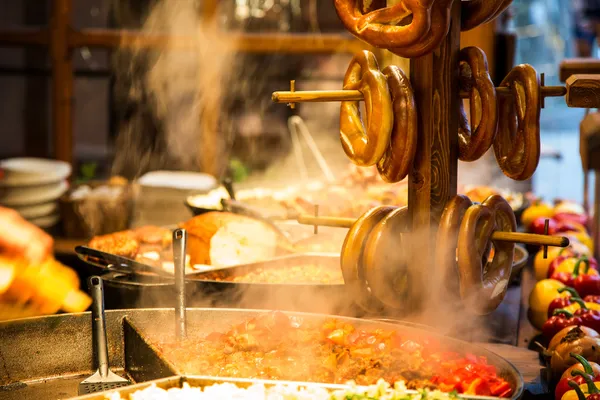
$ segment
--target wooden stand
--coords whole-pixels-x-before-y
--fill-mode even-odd
[[[428,55],[411,60],[411,83],[414,91],[418,114],[418,136],[417,149],[409,181],[408,207],[412,220],[411,248],[414,252],[411,260],[418,260],[425,265],[432,265],[435,245],[435,236],[445,204],[457,191],[457,179],[458,157],[457,151],[459,107],[460,103],[458,81],[458,54],[460,50],[460,2],[455,2],[452,11],[452,21],[449,33],[439,49]]]

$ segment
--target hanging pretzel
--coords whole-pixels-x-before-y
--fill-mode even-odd
[[[511,4],[513,0],[462,0],[461,5],[461,31],[467,31],[473,29],[482,24],[492,21],[508,8]]]
[[[473,204],[467,196],[461,195],[457,195],[447,202],[442,215],[437,235],[436,246],[432,275],[434,278],[434,286],[431,291],[435,293],[440,293],[440,299],[444,299],[445,293],[457,293],[459,288],[456,261],[459,231],[465,213]]]
[[[347,234],[343,244],[340,259],[342,272],[345,284],[349,289],[351,294],[358,305],[365,310],[372,312],[379,312],[385,307],[378,299],[373,296],[368,286],[365,276],[363,256],[367,240],[369,236],[377,224],[385,218],[390,212],[394,211],[395,207],[385,206],[380,206],[372,209],[360,217],[353,225]]]
[[[406,234],[410,228],[410,220],[407,207],[395,208],[379,221],[371,231],[368,236],[362,257],[364,276],[370,289],[371,294],[387,306],[403,313],[409,311],[415,311],[419,304],[414,304],[414,299],[418,299],[420,291],[417,282],[418,271],[407,268],[411,260],[407,257],[409,242]]]
[[[336,11],[346,29],[359,38],[376,47],[385,48],[410,46],[416,44],[431,29],[431,10],[434,0],[401,0],[397,5],[373,10],[363,10],[361,6],[362,0],[335,0]],[[406,20],[411,20],[405,25],[399,25]]]
[[[401,57],[408,58],[416,58],[430,53],[436,49],[446,37],[449,31],[450,25],[452,4],[456,0],[436,0],[432,7],[431,14],[431,27],[425,35],[420,41],[410,46],[399,47],[388,49],[393,53]]]
[[[343,89],[359,90],[364,96],[366,113],[365,118],[365,126],[361,120],[358,101],[346,101],[341,103],[340,118],[340,135],[343,148],[346,154],[357,166],[371,166],[376,164],[382,157],[388,147],[394,118],[393,113],[392,101],[386,77],[379,69],[375,56],[370,51],[362,51],[353,58],[344,77]]]
[[[476,47],[468,47],[461,50],[459,57],[461,69],[461,84],[468,86],[461,89],[470,92],[470,111],[471,127],[465,114],[462,101],[460,105],[461,118],[459,120],[459,159],[463,161],[475,161],[484,155],[492,145],[497,131],[498,123],[496,93],[495,87],[489,75],[487,61],[485,54],[482,50]],[[475,129],[477,116],[481,116],[479,124]]]
[[[512,268],[514,253],[514,243],[489,240],[494,231],[503,231],[512,232],[516,231],[516,220],[512,208],[501,196],[492,195],[480,205],[472,205],[465,213],[458,236],[458,267],[461,297],[466,307],[477,314],[483,315],[488,314],[495,310],[503,300],[507,290]],[[492,243],[494,247],[494,255],[492,261],[488,262]]]
[[[394,122],[392,130],[390,143],[382,158],[377,162],[377,168],[380,175],[387,183],[394,183],[403,180],[408,174],[412,165],[417,146],[417,120],[418,120],[414,96],[410,82],[402,70],[395,66],[389,66],[382,71],[386,77],[390,91],[393,104],[393,110]]]
[[[512,96],[501,96],[498,100],[499,107],[498,114],[498,128],[494,144],[494,151],[498,164],[505,175],[515,180],[527,180],[533,175],[539,162],[540,152],[540,112],[541,108],[540,83],[538,75],[534,68],[526,63],[513,68],[500,85],[511,89]]]

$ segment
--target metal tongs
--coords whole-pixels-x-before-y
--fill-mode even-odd
[[[176,229],[173,233],[173,256],[175,280],[175,287],[177,299],[175,307],[176,327],[176,335],[179,340],[183,340],[187,335],[186,312],[185,267],[187,240],[187,232],[183,229]]]
[[[76,246],[75,251],[81,260],[112,272],[116,272],[127,275],[135,274],[136,275],[147,275],[150,273],[163,277],[174,278],[171,274],[161,268],[152,266],[124,257],[101,251],[84,246]],[[94,260],[90,260],[91,256]]]
[[[304,121],[300,116],[295,115],[288,118],[288,128],[290,132],[293,147],[301,177],[304,181],[308,179],[308,171],[304,159],[300,142],[300,135],[303,138],[310,150],[313,156],[317,162],[327,182],[331,183],[335,181],[335,177],[309,131]]]

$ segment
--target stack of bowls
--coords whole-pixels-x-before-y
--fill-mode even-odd
[[[21,214],[27,220],[43,229],[48,229],[55,226],[60,220],[58,200],[68,189],[69,185],[67,179],[71,173],[71,166],[67,163],[53,160],[33,158],[13,158],[0,161],[0,206],[12,208]]]

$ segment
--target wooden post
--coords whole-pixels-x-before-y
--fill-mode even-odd
[[[72,0],[54,0],[50,27],[52,72],[52,95],[53,113],[52,124],[54,153],[56,159],[72,164],[73,158],[72,106],[73,100],[73,81],[72,54],[69,48],[69,35],[71,22]]]
[[[414,252],[411,261],[424,266],[433,265],[432,255],[435,248],[435,236],[445,204],[457,191],[458,128],[459,108],[460,101],[458,83],[458,55],[460,48],[460,28],[461,2],[457,1],[453,4],[450,31],[440,48],[428,55],[410,61],[411,79],[418,111],[418,139],[417,150],[409,181],[408,203],[413,226],[413,233],[411,237],[415,241],[411,247]]]

